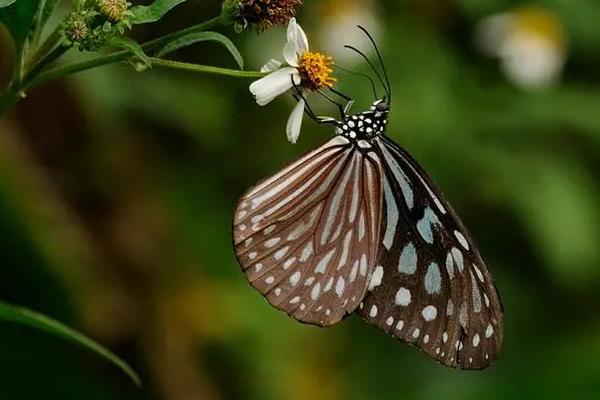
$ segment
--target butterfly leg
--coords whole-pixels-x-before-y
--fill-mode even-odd
[[[344,106],[340,103],[332,98],[326,93],[321,90],[318,90],[319,94],[320,94],[326,99],[337,107],[339,111],[341,119],[346,122],[346,118],[347,114],[346,114]],[[334,93],[338,94],[338,93],[345,98],[347,97],[338,92],[334,91],[331,89]]]
[[[292,83],[295,90],[296,94],[293,95],[296,100],[303,100],[305,104],[305,111],[309,117],[318,123],[323,124],[330,124],[337,125],[338,121],[334,118],[323,116],[318,116],[313,110],[307,100],[303,92],[293,80],[292,77]]]
[[[342,111],[339,111],[345,116],[349,114],[350,109],[354,103],[354,99],[353,99],[346,95],[332,88],[329,88],[330,91],[335,94],[347,101],[347,103],[344,107]]]

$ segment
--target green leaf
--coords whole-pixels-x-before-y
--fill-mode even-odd
[[[7,321],[40,330],[68,341],[89,350],[107,360],[120,369],[132,379],[137,386],[140,386],[140,379],[136,372],[124,361],[116,355],[89,338],[65,325],[42,314],[20,307],[15,306],[0,302],[0,320]]]
[[[34,29],[36,29],[36,34],[40,34],[48,19],[54,10],[60,0],[40,0],[40,6],[39,11],[35,19],[34,24],[35,24]]]
[[[151,66],[151,62],[148,56],[144,52],[141,47],[137,42],[130,38],[122,36],[118,36],[111,39],[109,43],[111,45],[128,51],[135,55],[135,56],[147,66],[149,67]]]
[[[239,51],[231,40],[224,35],[214,32],[194,32],[196,33],[191,33],[178,38],[170,42],[157,52],[156,57],[159,58],[167,54],[199,42],[210,41],[218,42],[227,48],[241,69],[245,68],[243,58]]]
[[[20,0],[7,7],[0,8],[0,22],[6,25],[13,38],[17,52],[21,52],[30,31],[34,17],[38,9],[39,1],[41,0]],[[0,0],[1,1],[8,1],[6,0]]]
[[[133,15],[131,22],[133,24],[142,24],[155,22],[159,20],[172,9],[178,5],[186,1],[187,0],[157,0],[149,6],[136,6],[131,8],[130,10]]]
[[[6,7],[14,3],[17,0],[0,0],[0,8]]]

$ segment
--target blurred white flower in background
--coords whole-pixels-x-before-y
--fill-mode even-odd
[[[375,12],[376,7],[373,0],[322,0],[320,4],[320,14],[324,23],[320,24],[318,36],[319,42],[328,54],[332,55],[342,66],[352,66],[363,62],[355,53],[344,48],[343,44],[350,44],[360,49],[368,55],[373,53],[372,47],[367,37],[358,29],[357,25],[364,26],[379,44],[381,28],[379,19]]]
[[[521,88],[535,90],[549,87],[559,82],[568,53],[567,38],[561,21],[547,10],[537,7],[527,7],[513,11],[496,14],[482,20],[475,29],[475,36],[476,42],[481,51],[491,56],[498,57],[501,61],[501,67],[508,80]]]

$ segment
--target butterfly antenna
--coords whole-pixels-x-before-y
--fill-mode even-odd
[[[349,70],[340,66],[339,64],[336,64],[336,68],[348,73],[360,76],[368,80],[370,83],[374,96],[375,100],[379,99],[378,98],[378,94],[377,93],[375,84],[372,78],[366,74],[360,72]]]
[[[389,93],[388,92],[386,84],[378,70],[364,53],[352,46],[348,45],[344,45],[344,47],[354,51],[355,52],[361,56],[368,64],[376,75],[381,84],[385,90],[387,95]]]
[[[357,25],[358,28],[365,33],[372,45],[375,50],[380,64],[387,84],[387,88],[386,92],[391,102],[391,96],[392,90],[390,82],[381,53],[373,37],[363,26]]]

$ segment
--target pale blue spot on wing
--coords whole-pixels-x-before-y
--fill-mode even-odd
[[[417,268],[417,256],[416,249],[412,242],[405,245],[402,251],[399,259],[398,270],[401,273],[410,274],[414,274]]]
[[[425,289],[428,294],[438,294],[441,290],[441,275],[439,267],[437,263],[433,262],[429,266],[426,274],[424,279],[424,283]]]
[[[429,244],[433,244],[434,240],[433,235],[433,229],[434,225],[440,223],[438,217],[430,207],[427,207],[424,211],[423,217],[418,221],[417,225],[417,229],[422,238]]]

